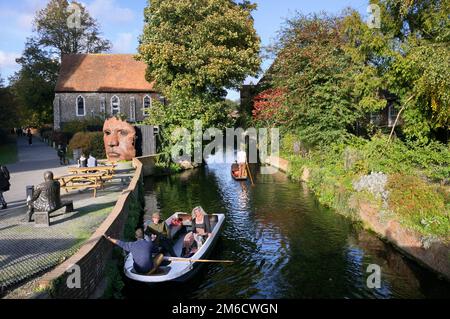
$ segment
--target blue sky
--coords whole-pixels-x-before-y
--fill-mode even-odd
[[[143,28],[143,9],[148,4],[148,0],[82,0],[81,2],[86,5],[92,16],[97,19],[100,24],[103,35],[113,43],[112,53],[136,53],[138,38]],[[45,6],[49,0],[21,0],[17,1],[5,0],[0,0],[0,75],[5,79],[19,69],[15,61],[23,51],[26,38],[32,34],[32,22],[35,12]],[[259,8],[254,12],[255,26],[264,46],[270,45],[286,18],[292,17],[296,11],[307,13],[323,11],[337,13],[347,7],[351,7],[366,15],[368,0],[255,0]],[[234,99],[239,98],[238,92],[230,92],[229,98]],[[267,69],[271,61],[266,59],[262,66],[263,70]],[[255,81],[249,78],[245,82]]]

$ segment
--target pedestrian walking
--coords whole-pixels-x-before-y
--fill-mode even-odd
[[[28,128],[27,133],[28,143],[31,147],[32,143],[32,139],[33,135],[32,136],[31,130],[32,129]]]
[[[0,164],[0,204],[1,208],[0,209],[5,209],[7,208],[7,204],[3,196],[3,193],[9,191],[10,187],[10,175],[8,169],[4,166]]]

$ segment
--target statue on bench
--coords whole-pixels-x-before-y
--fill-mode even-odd
[[[28,208],[23,222],[31,222],[33,214],[35,214],[35,220],[36,224],[44,224],[45,226],[49,226],[48,214],[65,206],[67,212],[73,211],[73,202],[62,202],[60,196],[60,183],[54,179],[54,174],[50,171],[44,172],[44,182],[40,184],[34,189],[32,197],[26,200]],[[38,212],[43,219],[42,223],[37,221],[37,216]]]

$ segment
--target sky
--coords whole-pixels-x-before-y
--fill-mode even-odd
[[[113,42],[111,53],[137,53],[138,38],[143,29],[143,11],[149,0],[82,0],[81,2],[86,6],[89,12],[99,23],[103,36]],[[32,23],[35,13],[46,6],[49,0],[0,0],[0,75],[5,80],[20,68],[14,61],[21,55],[27,37],[32,36]],[[286,19],[294,16],[296,12],[308,13],[324,11],[337,14],[347,7],[351,7],[359,11],[363,16],[367,16],[366,11],[369,0],[255,0],[258,6],[257,10],[253,13],[256,31],[261,38],[263,47],[273,43],[277,34]],[[229,91],[228,99],[236,100],[240,97],[238,92]],[[271,65],[271,59],[265,59],[262,65],[262,71],[266,70]],[[257,79],[248,78],[245,83],[257,82]]]

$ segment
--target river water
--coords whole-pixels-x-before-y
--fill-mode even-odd
[[[434,274],[407,259],[394,249],[346,218],[319,204],[314,195],[299,183],[291,181],[284,174],[260,175],[255,168],[255,186],[251,187],[250,182],[235,182],[230,175],[230,164],[210,164],[204,167],[176,175],[158,178],[148,178],[145,182],[148,214],[155,210],[160,210],[164,218],[176,211],[190,212],[194,206],[200,205],[209,213],[226,213],[226,220],[220,238],[210,258],[234,260],[235,264],[204,264],[200,272],[187,283],[163,284],[154,289],[127,279],[124,291],[125,298],[341,298],[450,298],[450,284],[440,279]],[[370,263],[381,266],[381,288],[367,288],[367,278],[374,272],[366,272]]]

